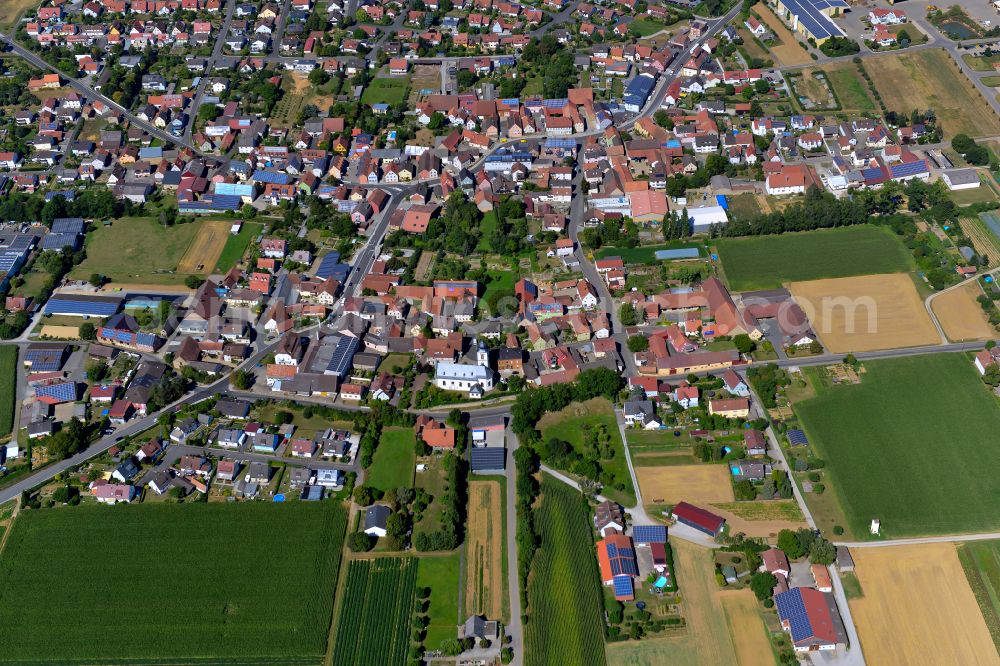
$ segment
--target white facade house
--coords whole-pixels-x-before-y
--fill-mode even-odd
[[[440,361],[436,364],[434,383],[438,388],[455,391],[471,391],[477,386],[484,390],[489,390],[493,388],[493,370],[485,365],[473,365]]]

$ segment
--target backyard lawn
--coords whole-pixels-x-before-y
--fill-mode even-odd
[[[428,612],[429,623],[424,643],[427,649],[432,650],[438,649],[442,641],[456,638],[456,625],[466,618],[458,618],[460,591],[460,574],[462,567],[460,560],[460,550],[440,556],[426,555],[420,557],[416,585],[420,587],[431,587]]]
[[[0,663],[37,664],[154,664],[171,663],[316,664],[326,651],[346,520],[344,508],[335,502],[245,503],[144,504],[111,508],[95,505],[21,512],[15,521],[0,564],[0,615],[6,628]],[[137,630],[136,608],[147,609],[156,629]]]
[[[881,520],[882,533],[887,537],[950,534],[1000,529],[1000,515],[995,508],[1000,492],[1000,479],[995,471],[1000,463],[1000,451],[993,445],[1000,428],[1000,408],[965,354],[937,354],[868,362],[861,383],[849,385],[819,385],[817,396],[794,405],[817,456],[826,461],[826,471],[854,535],[870,539],[868,526],[873,517]]]
[[[238,235],[230,235],[217,261],[215,271],[221,273],[226,273],[241,260],[250,243],[260,232],[263,227],[261,224],[245,222]]]
[[[415,468],[415,440],[412,428],[398,427],[385,427],[382,432],[380,441],[373,457],[373,461],[366,474],[366,485],[387,491],[402,487],[412,487]]]
[[[631,248],[610,246],[601,248],[595,252],[595,259],[601,259],[618,255],[627,264],[654,264],[658,261],[655,257],[656,250],[675,249],[698,249],[700,257],[705,255],[704,248],[696,243],[688,242],[673,242],[664,244],[641,246]]]
[[[768,236],[760,236],[718,240],[717,245],[729,288],[735,291],[742,291],[777,288],[786,282],[912,271],[913,262],[909,252],[890,230],[869,225],[856,226]]]
[[[401,105],[406,96],[410,77],[400,78],[374,78],[362,94],[361,100],[362,104],[370,104],[384,103],[394,107]]]

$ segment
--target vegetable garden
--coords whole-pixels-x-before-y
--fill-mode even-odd
[[[406,663],[415,597],[415,587],[418,564],[415,558],[378,558],[370,560],[355,560],[350,563],[344,595],[339,616],[333,658],[333,666],[387,666]]]

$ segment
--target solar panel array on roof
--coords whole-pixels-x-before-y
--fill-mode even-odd
[[[273,172],[262,170],[256,170],[252,176],[252,180],[256,182],[280,184],[288,184],[290,181],[290,176],[284,173]]]
[[[56,314],[85,316],[108,317],[116,313],[121,305],[122,299],[67,295],[56,295],[49,299],[43,311],[48,314]]]
[[[633,579],[629,576],[615,576],[613,579],[613,587],[616,598],[621,598],[625,597],[630,598],[634,597]]]
[[[881,168],[867,168],[862,170],[862,177],[866,180],[870,180],[874,179],[881,178],[883,174]]]
[[[618,546],[612,543],[607,543],[606,546],[610,564],[613,575],[629,575],[633,576],[638,575],[634,549],[626,547],[619,548]]]
[[[789,429],[787,432],[788,440],[793,445],[804,445],[808,444],[808,440],[804,432],[799,429]]]
[[[795,588],[786,592],[776,595],[775,599],[780,619],[788,622],[791,635],[794,642],[798,642],[812,637],[814,632],[799,589]]]
[[[544,143],[544,147],[547,148],[576,149],[576,140],[567,138],[547,138]]]
[[[543,107],[548,108],[561,108],[567,105],[569,101],[568,99],[546,99],[542,101]]]
[[[84,218],[58,218],[53,221],[51,228],[51,233],[83,233],[85,226]]]
[[[783,0],[783,5],[798,23],[802,24],[812,37],[818,40],[838,36],[844,36],[844,32],[826,15],[821,12],[826,9],[842,9],[848,6],[840,0]]]
[[[344,377],[348,371],[358,346],[358,339],[350,336],[338,336],[330,360],[327,365],[326,369],[326,373]]]
[[[927,172],[927,168],[924,160],[920,160],[908,163],[895,164],[890,166],[890,172],[893,178],[902,178],[916,175]]]
[[[658,525],[634,525],[632,535],[634,543],[665,543],[667,540],[667,530],[666,526]]]
[[[36,397],[41,398],[45,397],[54,399],[63,402],[68,402],[76,400],[76,385],[72,382],[63,382],[61,383],[46,385],[36,387],[35,392]]]
[[[40,243],[40,248],[48,250],[60,250],[65,247],[69,247],[75,250],[78,246],[80,241],[80,234],[67,232],[51,232],[43,237]]]
[[[470,464],[472,471],[500,471],[505,469],[505,460],[506,452],[503,447],[477,447],[471,449],[470,456]]]

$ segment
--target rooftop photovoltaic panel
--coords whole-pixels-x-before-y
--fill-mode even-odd
[[[121,304],[121,299],[99,299],[91,297],[54,296],[46,303],[44,311],[50,314],[69,314],[104,317],[109,317],[117,312]]]
[[[787,9],[808,31],[815,39],[823,39],[844,35],[843,31],[827,16],[821,11],[830,8],[844,8],[848,6],[840,0],[784,0],[783,4]]]
[[[479,447],[471,449],[470,456],[471,469],[474,471],[485,470],[503,470],[505,467],[505,460],[506,452],[503,447]]]
[[[53,384],[36,387],[35,392],[37,398],[50,397],[65,402],[75,401],[76,397],[76,387],[74,383],[70,382],[62,382],[64,383]]]
[[[667,540],[667,530],[666,526],[658,525],[635,525],[633,528],[633,540],[637,543],[665,543]]]
[[[804,432],[799,429],[790,429],[787,433],[789,441],[792,445],[803,445],[808,444],[808,440]]]
[[[801,594],[796,590],[790,590],[776,596],[775,601],[781,618],[789,622],[792,638],[794,642],[810,638],[814,634]]]
[[[613,584],[614,592],[616,597],[634,597],[634,590],[632,578],[629,576],[615,576],[613,579]]]

